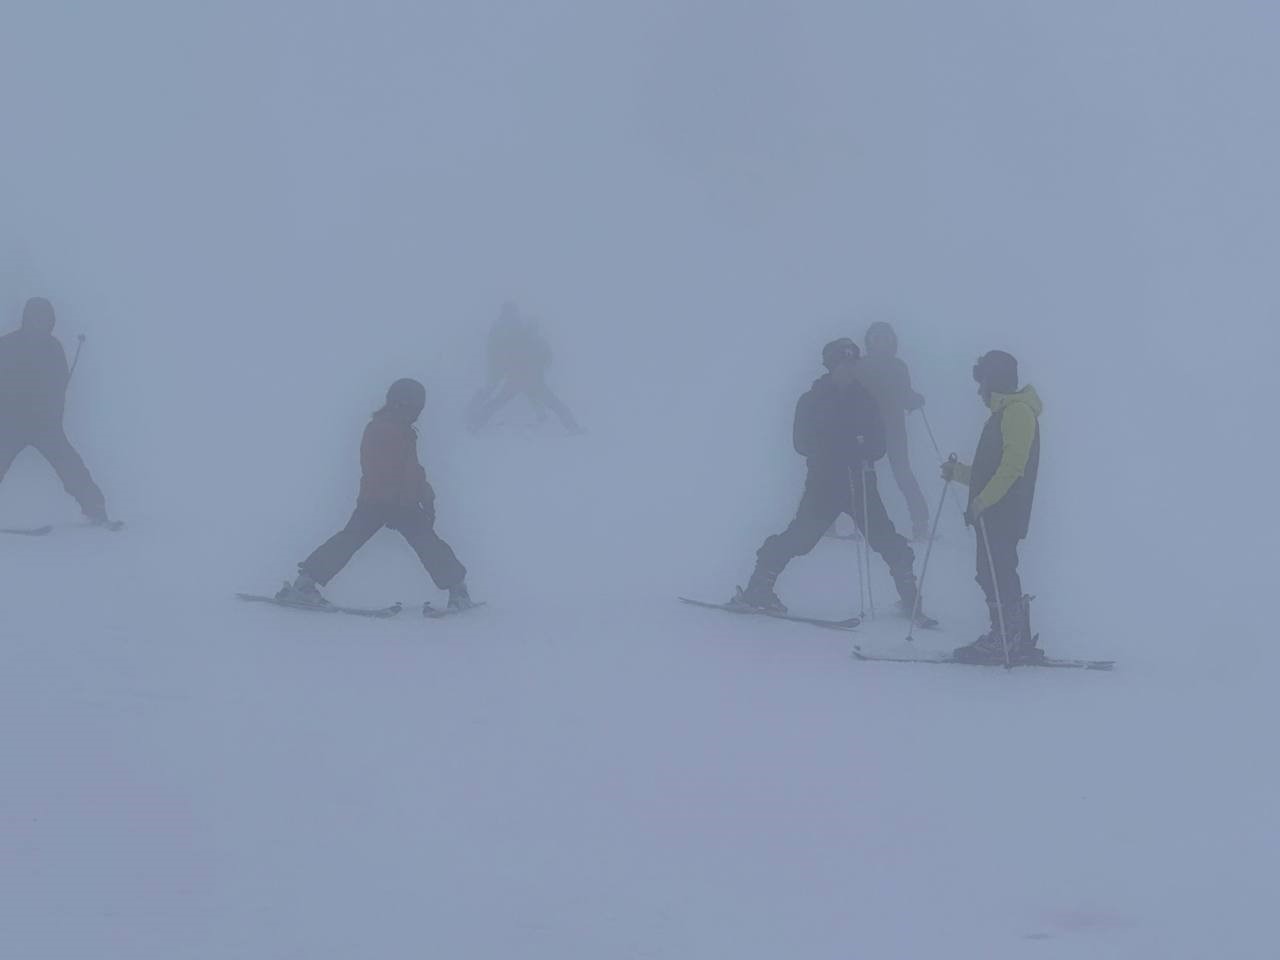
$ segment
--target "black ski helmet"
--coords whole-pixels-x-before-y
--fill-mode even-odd
[[[403,378],[394,382],[389,388],[386,395],[386,409],[408,412],[412,413],[414,420],[419,415],[425,406],[426,398],[426,393],[424,385],[415,379]]]
[[[841,363],[847,360],[859,360],[861,352],[856,342],[850,338],[845,337],[832,341],[825,345],[822,351],[822,361],[827,370],[833,370]]]
[[[34,297],[27,300],[24,306],[22,316],[22,327],[32,329],[36,329],[46,332],[51,332],[55,324],[55,314],[53,306],[47,298],[41,297]]]
[[[1011,394],[1017,392],[1019,379],[1017,359],[1012,355],[1001,350],[992,350],[981,356],[973,367],[973,379],[988,393]]]

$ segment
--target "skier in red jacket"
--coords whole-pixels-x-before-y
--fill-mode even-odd
[[[466,571],[450,546],[434,532],[435,494],[418,459],[415,424],[425,405],[425,387],[414,379],[401,379],[390,385],[384,406],[376,412],[365,429],[361,445],[362,478],[356,508],[346,527],[319,547],[299,565],[299,577],[280,592],[277,599],[321,605],[328,603],[318,590],[339,573],[359,549],[379,530],[387,526],[401,533],[413,548],[437,587],[449,592],[448,608],[455,611],[473,606],[465,584]]]

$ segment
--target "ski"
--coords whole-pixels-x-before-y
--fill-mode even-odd
[[[950,653],[923,654],[915,656],[887,655],[879,655],[865,652],[856,646],[851,653],[857,660],[902,663],[953,664],[971,666],[1004,666],[1002,662],[984,663],[971,663],[955,659]],[[1015,662],[1012,667],[1039,667],[1109,671],[1114,667],[1116,661],[1102,660],[1064,659],[1045,658],[1037,660],[1024,660]]]
[[[835,620],[794,615],[789,613],[770,612],[740,605],[709,602],[679,596],[680,602],[707,608],[716,609],[735,614],[761,616],[775,619],[807,624],[820,628],[847,631],[852,631],[861,623],[860,618],[855,616],[844,620]]]
[[[429,619],[442,619],[466,613],[470,611],[486,605],[486,601],[474,602],[468,607],[460,609],[440,608],[434,607],[428,602],[424,603],[423,608],[423,617]]]
[[[52,525],[43,525],[45,526],[26,528],[0,528],[0,533],[13,535],[30,536],[43,536],[51,533],[53,529]]]
[[[322,605],[281,599],[272,596],[238,593],[236,597],[245,601],[266,603],[287,608],[330,614],[342,614],[372,618],[389,618],[398,615],[403,609],[400,603],[381,608],[346,607],[327,603]]]

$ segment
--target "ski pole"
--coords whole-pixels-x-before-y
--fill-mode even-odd
[[[85,334],[80,334],[77,339],[78,341],[76,351],[71,365],[69,369],[67,380],[68,387],[77,366],[85,340]]]
[[[869,500],[868,479],[875,476],[873,467],[868,463],[864,463],[862,480],[863,532],[863,541],[862,545],[867,572],[867,595],[871,618],[875,620],[876,614],[872,584],[872,579],[870,562],[869,529]]]
[[[919,407],[918,409],[927,432],[939,461],[943,460],[941,452],[930,424],[926,413],[923,407]],[[961,515],[965,512],[958,500],[953,497],[953,501]],[[956,459],[954,455],[950,458],[953,462]]]
[[[931,427],[926,413],[923,407],[919,407],[918,412],[920,413],[927,432],[939,460],[942,459],[941,451]]]
[[[1006,669],[1011,669],[1008,639],[1004,614],[996,572],[983,516],[979,515],[977,519],[980,534],[982,538],[992,580],[993,590],[995,595]]]
[[[914,627],[921,608],[922,596],[932,551],[936,537],[938,525],[948,489],[951,482],[948,478],[944,483],[944,489],[935,515],[917,588],[906,642],[913,642]],[[948,459],[949,463],[953,464],[957,461],[957,457],[953,452]]]
[[[863,546],[865,542],[865,535],[859,537],[860,542],[856,545],[856,551],[858,571],[859,598],[860,608],[859,619],[866,620],[866,594],[864,580]],[[850,511],[856,522],[856,485],[851,469],[849,482],[851,495],[850,506]]]

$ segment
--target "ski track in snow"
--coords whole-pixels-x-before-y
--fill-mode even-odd
[[[641,467],[600,439],[480,438],[455,450],[473,478],[464,497],[442,490],[440,528],[473,568],[473,592],[490,606],[438,624],[413,615],[368,622],[237,603],[234,591],[271,588],[327,527],[276,540],[291,515],[273,508],[214,529],[159,507],[117,535],[76,528],[0,544],[0,574],[9,586],[0,703],[4,729],[0,922],[8,957],[470,957],[1258,957],[1277,852],[1269,725],[1251,715],[1247,673],[1199,673],[1146,647],[1099,635],[1060,652],[1119,659],[1116,674],[943,669],[853,662],[850,644],[901,644],[905,623],[882,616],[850,635],[678,605],[675,594],[726,596],[750,565],[686,526],[639,523],[608,501],[610,482]],[[921,647],[963,642],[981,625],[966,533],[952,517],[935,557],[928,604],[947,629],[917,634]],[[405,546],[384,532],[329,590],[340,601],[413,604],[433,595]],[[796,609],[827,615],[856,614],[853,543],[827,542],[789,571],[780,588]],[[660,568],[652,560],[683,528],[697,547]],[[1042,610],[1038,622],[1050,650],[1062,644]],[[888,576],[877,566],[878,606],[889,608]]]

